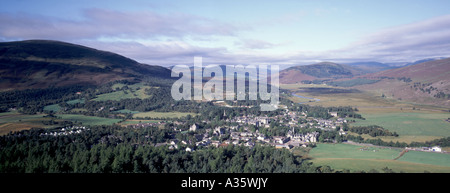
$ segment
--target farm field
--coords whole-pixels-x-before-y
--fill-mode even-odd
[[[11,131],[15,132],[13,131],[27,130],[32,128],[35,127],[48,128],[52,128],[56,126],[54,125],[45,125],[41,122],[44,121],[49,121],[50,119],[51,118],[42,117],[46,115],[44,114],[30,115],[26,115],[19,113],[16,111],[12,111],[10,112],[6,112],[0,113],[0,135],[4,135],[9,133]]]
[[[111,125],[119,122],[122,119],[117,119],[98,117],[81,115],[77,114],[56,114],[57,117],[61,117],[61,119],[79,123],[80,122],[84,124],[82,125]]]
[[[409,151],[397,160],[393,160],[400,155],[402,149],[384,148],[369,146],[362,146],[346,144],[317,144],[317,147],[313,148],[309,153],[308,156],[315,165],[328,165],[335,170],[368,171],[374,169],[381,172],[383,168],[387,167],[396,172],[422,172],[426,171],[433,172],[450,172],[450,154],[445,154],[426,152],[421,152]]]
[[[81,103],[81,104],[85,103],[85,99],[84,98],[82,99],[76,99],[68,101],[66,103],[71,105]]]
[[[412,141],[423,142],[448,136],[450,136],[450,123],[445,121],[450,115],[449,113],[425,112],[415,111],[417,112],[396,112],[374,113],[366,113],[361,111],[362,116],[367,120],[356,120],[356,122],[351,124],[353,126],[358,126],[379,125],[392,132],[397,132],[400,136],[397,138],[386,138],[395,141],[411,143]]]
[[[43,108],[44,111],[48,111],[57,112],[61,109],[61,106],[58,104],[51,104],[53,105],[48,105]]]
[[[405,154],[397,160],[402,161],[417,163],[421,163],[433,165],[438,165],[443,166],[450,167],[450,154],[434,153],[429,152],[413,151],[409,151],[409,152]]]

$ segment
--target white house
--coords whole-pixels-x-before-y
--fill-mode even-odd
[[[431,148],[432,151],[437,152],[442,152],[442,151],[441,147],[437,146],[435,146]]]
[[[195,132],[197,128],[196,124],[195,123],[190,127],[189,131],[191,131]]]

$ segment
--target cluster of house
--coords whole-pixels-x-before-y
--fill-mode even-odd
[[[319,134],[318,132],[314,132],[303,134],[296,134],[293,129],[291,130],[290,130],[286,136],[291,139],[291,140],[295,142],[310,143],[316,143],[318,138]]]
[[[251,116],[242,116],[240,117],[236,117],[230,120],[226,120],[229,122],[233,122],[243,125],[241,124],[246,124],[253,125],[257,127],[263,127],[261,126],[268,127],[269,127],[269,117]]]
[[[275,136],[271,138],[266,137],[263,133],[259,133],[257,129],[255,132],[249,131],[247,127],[244,127],[244,131],[240,130],[240,126],[224,126],[222,127],[218,127],[211,129],[205,129],[205,134],[196,134],[195,137],[198,141],[194,144],[189,142],[184,141],[180,141],[176,139],[172,140],[169,145],[169,149],[177,149],[180,143],[186,146],[186,151],[192,151],[194,148],[204,146],[213,146],[215,147],[231,145],[241,145],[251,147],[255,146],[255,143],[258,142],[262,144],[272,145],[278,148],[285,148],[289,149],[293,147],[301,146],[305,147],[311,143],[316,143],[320,132],[315,132],[299,134],[295,133],[294,130],[288,132],[287,136]],[[225,134],[230,134],[229,139],[225,140],[221,142],[218,140],[213,140],[213,136],[221,136]],[[198,128],[197,124],[193,124],[189,129],[190,132],[196,132]]]
[[[164,122],[150,122],[148,123],[140,123],[128,125],[128,127],[134,128],[135,129],[139,128],[152,127],[156,127],[164,124]]]
[[[434,152],[442,152],[442,151],[441,147],[437,146],[432,146],[434,147],[416,147],[418,148],[407,147],[404,149],[409,150],[419,151]]]
[[[206,146],[214,146],[216,147],[230,145],[242,145],[252,147],[257,143],[272,145],[278,148],[290,148],[298,146],[306,147],[309,143],[316,143],[320,132],[302,133],[295,133],[294,130],[289,131],[285,136],[276,136],[269,138],[257,130],[255,131],[250,131],[248,126],[252,125],[256,127],[270,127],[270,122],[275,120],[280,123],[288,125],[292,127],[297,126],[303,128],[312,127],[319,128],[323,130],[331,130],[336,128],[346,122],[346,120],[342,118],[328,120],[316,118],[306,118],[306,112],[290,112],[287,108],[285,114],[274,116],[274,117],[250,115],[233,117],[232,119],[227,119],[224,121],[231,123],[238,123],[233,126],[222,126],[214,128],[209,128],[201,132],[194,135],[197,142],[172,140],[169,145],[170,150],[171,149],[177,148],[180,143],[188,147],[185,151],[192,151],[195,147]],[[183,133],[192,132],[197,132],[198,128],[199,128],[197,124],[192,124],[189,129],[184,131],[174,127],[174,131]],[[157,126],[164,123],[140,123],[131,126],[137,128],[151,126]],[[221,142],[217,139],[225,134],[230,135],[228,139]],[[299,124],[299,119],[307,120],[305,123]],[[174,122],[175,126],[184,123]],[[333,116],[338,116],[335,112]],[[224,110],[224,115],[226,118],[226,114]],[[204,122],[208,122],[206,119]]]
[[[314,121],[316,121],[320,129],[321,128],[323,130],[334,130],[338,127],[337,126],[343,125],[342,124],[347,122],[348,121],[343,118],[337,118],[336,120],[330,119],[331,120],[321,119],[314,119]]]
[[[67,135],[78,134],[86,130],[88,130],[90,129],[84,126],[72,126],[70,127],[66,127],[53,131],[55,132],[50,132],[42,133],[39,135],[50,136],[58,136]]]

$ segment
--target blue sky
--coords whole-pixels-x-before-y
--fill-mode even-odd
[[[335,0],[253,1],[249,0],[235,1],[134,1],[84,1],[35,1],[17,0],[3,2],[0,8],[0,41],[7,41],[34,39],[50,39],[71,42],[118,53],[144,63],[159,65],[192,64],[193,56],[202,56],[205,63],[228,64],[278,64],[282,65],[305,64],[321,61],[347,62],[364,61],[397,62],[408,62],[430,57],[450,56],[450,1],[446,0],[389,0]]]

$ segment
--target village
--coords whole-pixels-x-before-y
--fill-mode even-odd
[[[184,140],[174,137],[167,142],[155,144],[155,146],[168,146],[169,149],[177,149],[181,148],[186,151],[194,151],[197,149],[208,147],[224,147],[230,145],[237,145],[246,146],[252,148],[257,144],[274,146],[276,148],[281,148],[290,149],[298,147],[306,147],[313,146],[319,142],[319,137],[321,133],[329,131],[337,131],[338,136],[347,135],[347,132],[342,129],[343,124],[348,122],[347,120],[338,116],[337,112],[328,112],[333,117],[329,119],[324,119],[311,117],[307,117],[307,112],[293,112],[286,109],[284,114],[271,117],[250,115],[246,116],[240,116],[225,120],[226,124],[212,128],[200,128],[199,124],[193,124],[187,129],[181,129],[176,125],[183,125],[183,121],[175,121],[175,127],[171,128],[173,133],[180,133],[184,135],[193,135],[196,140]],[[267,136],[260,131],[265,128],[270,128],[272,122],[276,122],[290,128],[290,130],[281,136]],[[438,152],[444,152],[438,147],[422,147],[418,148],[405,148],[408,150]],[[163,121],[156,123],[142,123],[131,125],[130,126],[135,128],[139,128],[151,126],[160,126],[167,123]],[[299,132],[297,128],[308,130],[317,130],[310,132]],[[201,123],[211,123],[207,119]]]
[[[188,151],[192,151],[196,149],[210,146],[217,147],[221,147],[231,145],[238,145],[247,146],[251,148],[257,144],[273,146],[277,148],[282,148],[291,149],[295,147],[307,147],[318,142],[320,133],[316,131],[310,132],[296,132],[294,128],[305,128],[325,131],[336,131],[336,128],[340,128],[342,124],[348,122],[342,118],[338,118],[336,112],[329,112],[334,118],[328,120],[319,118],[307,117],[305,112],[291,112],[286,109],[284,114],[271,117],[250,115],[236,117],[224,120],[227,124],[213,128],[200,128],[198,124],[193,124],[186,130],[181,129],[176,125],[183,125],[183,121],[178,121],[174,122],[175,127],[171,128],[173,133],[180,133],[185,135],[190,134],[195,136],[195,140],[185,140],[174,138],[168,142],[156,144],[156,146],[167,145],[169,149],[177,149],[181,147]],[[264,128],[270,128],[273,121],[291,128],[286,134],[281,136],[267,136],[259,131]],[[163,125],[166,122],[159,122],[157,123],[141,123],[129,126],[134,128]],[[211,122],[207,120],[203,120],[204,125]],[[346,134],[341,128],[340,134]],[[303,120],[300,125],[299,120]]]

